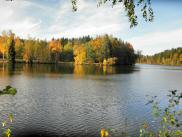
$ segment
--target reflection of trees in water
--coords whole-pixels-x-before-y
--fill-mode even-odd
[[[102,66],[88,65],[75,65],[74,68],[74,74],[82,75],[91,74],[98,75],[102,75],[103,73],[103,67]]]
[[[85,71],[83,66],[81,65],[75,65],[74,68],[74,74],[78,74],[82,75],[85,74]]]
[[[96,67],[91,65],[75,65],[74,68],[74,74],[84,75],[87,74],[97,74],[97,70],[98,71]]]
[[[117,72],[116,67],[110,66],[103,66],[103,73],[106,74],[116,74]]]
[[[104,66],[88,65],[75,65],[74,68],[74,74],[84,75],[87,74],[101,75],[112,74],[127,73],[132,73],[134,71],[134,67],[130,66]]]
[[[56,74],[72,74],[85,75],[89,74],[90,75],[99,75],[118,74],[131,73],[135,70],[133,66],[111,66],[93,65],[82,65],[64,64],[31,64],[33,65],[27,64],[18,64],[14,65],[5,63],[1,63],[0,66],[0,74],[3,75],[14,75],[16,71],[16,74],[18,73],[17,72],[22,73],[25,75],[41,75],[41,74],[45,75],[49,77],[54,77],[58,75]]]
[[[52,64],[31,64],[33,65],[28,64],[24,64],[23,67],[23,72],[28,73],[32,73],[30,74],[35,73],[40,73],[38,74],[43,73],[62,73],[60,74],[70,72],[71,74],[72,70],[71,72],[72,67],[71,66],[67,66]]]
[[[14,75],[15,69],[15,63],[8,63],[8,71],[9,75]]]
[[[4,76],[9,75],[14,75],[15,69],[15,64],[13,63],[0,63],[0,74]]]
[[[23,68],[22,70],[25,75],[40,75],[38,76],[42,75],[40,76],[46,75],[48,77],[54,78],[58,78],[61,76],[58,74],[72,74],[73,72],[73,67],[72,65],[68,65],[52,64],[35,64],[29,65],[31,64],[25,64],[21,67]]]
[[[0,73],[2,76],[6,74],[7,73],[6,66],[7,64],[3,62],[4,63],[0,63]]]

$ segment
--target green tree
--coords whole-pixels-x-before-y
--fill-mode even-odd
[[[27,63],[33,63],[33,61],[35,58],[35,53],[34,55],[35,51],[34,53],[35,49],[35,41],[33,39],[29,39],[25,41],[25,45],[24,49],[23,60]]]
[[[87,62],[90,63],[94,63],[96,60],[96,55],[94,51],[93,47],[89,42],[86,46],[87,50]]]
[[[51,61],[50,52],[48,45],[49,44],[45,41],[41,40],[36,40],[34,48],[34,53],[35,59],[37,62],[41,62],[45,63],[46,62],[50,62]]]
[[[145,55],[140,56],[139,61],[138,59],[138,63],[156,64],[174,65],[182,65],[181,57],[182,49],[182,48],[177,48],[175,49],[165,50],[165,51],[149,56],[148,55],[144,56]]]
[[[61,61],[74,61],[73,48],[73,46],[71,42],[68,42],[64,47],[62,52],[60,56],[62,57],[60,57]]]
[[[16,58],[19,59],[23,59],[24,45],[23,39],[22,41],[19,37],[16,37],[15,40],[15,46]]]
[[[15,63],[15,58],[16,54],[15,49],[15,45],[14,34],[12,33],[11,32],[8,40],[8,62],[11,63]]]

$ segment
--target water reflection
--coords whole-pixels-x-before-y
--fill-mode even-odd
[[[27,64],[20,64],[12,65],[5,63],[1,63],[0,66],[0,75],[10,75],[8,76],[22,73],[26,75],[32,75],[49,74],[48,76],[52,77],[53,75],[53,78],[55,73],[55,77],[58,74],[68,74],[85,75],[101,75],[120,74],[124,74],[131,73],[136,70],[134,66],[113,66],[87,65],[83,65],[65,64],[31,64],[33,65]]]
[[[15,69],[15,64],[13,63],[9,63],[7,64],[8,68],[8,74],[10,75],[14,75]]]
[[[104,66],[106,67],[92,65],[76,66],[72,64],[61,64],[57,65],[51,64],[35,64],[31,65],[25,64],[16,64],[13,68],[8,67],[8,64],[0,64],[0,88],[2,89],[7,85],[11,85],[19,90],[15,97],[9,96],[0,96],[0,115],[12,113],[15,114],[15,122],[13,125],[12,131],[19,137],[25,131],[37,134],[45,133],[51,133],[51,135],[76,136],[99,136],[101,128],[110,129],[115,129],[118,131],[116,135],[117,137],[126,131],[132,135],[138,135],[140,126],[145,120],[151,122],[153,121],[149,106],[146,106],[146,95],[157,95],[161,97],[166,96],[169,89],[175,89],[182,90],[181,84],[182,82],[182,68],[176,67],[168,67],[147,65],[125,66],[114,67],[110,66]]]
[[[8,76],[14,75],[14,73],[16,69],[15,64],[9,63],[0,63],[0,74],[3,75],[10,75]]]

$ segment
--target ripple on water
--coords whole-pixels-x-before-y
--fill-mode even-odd
[[[21,135],[24,133],[31,133],[48,135],[51,134],[57,136],[63,135],[70,136],[86,136],[90,135],[95,136],[99,136],[100,130],[102,128],[116,129],[116,135],[121,135],[122,132],[128,132],[133,135],[137,135],[141,124],[146,120],[155,125],[155,123],[151,117],[149,106],[145,106],[146,103],[145,94],[163,96],[166,90],[175,88],[182,91],[181,82],[182,84],[182,72],[178,67],[176,71],[175,68],[166,68],[155,66],[143,66],[137,65],[135,69],[138,71],[130,70],[124,73],[118,68],[119,71],[114,75],[110,75],[82,74],[83,75],[75,74],[63,74],[61,70],[56,70],[56,74],[54,71],[43,72],[39,75],[34,72],[28,72],[21,71],[21,66],[18,71],[18,72],[11,76],[4,74],[1,78],[2,73],[0,71],[0,87],[3,87],[8,84],[12,85],[18,89],[17,95],[13,97],[8,95],[0,96],[0,115],[6,115],[12,112],[15,116],[15,120],[13,124],[13,132],[17,135]]]

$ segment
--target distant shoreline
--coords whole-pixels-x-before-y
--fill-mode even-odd
[[[149,64],[145,63],[136,63],[136,64],[149,65],[155,65],[168,66],[177,66],[182,67],[182,65],[177,65],[165,64],[155,64],[147,63]]]

